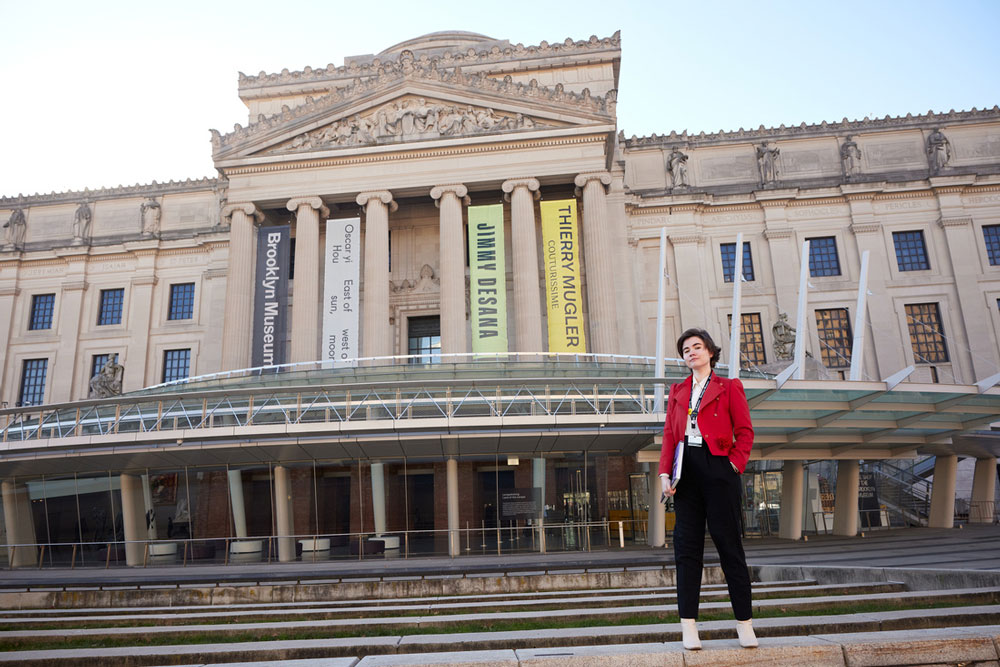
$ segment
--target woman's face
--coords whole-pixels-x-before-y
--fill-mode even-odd
[[[695,336],[691,336],[684,341],[682,345],[682,352],[685,363],[692,371],[697,371],[701,372],[710,368],[711,354],[703,340],[699,337]]]

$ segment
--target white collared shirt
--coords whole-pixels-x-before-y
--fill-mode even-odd
[[[689,401],[689,410],[699,403],[699,399],[707,388],[711,374],[710,372],[699,382],[692,373],[692,384],[691,395]],[[693,438],[697,438],[696,442],[702,442],[702,436],[696,420],[693,428],[689,413],[686,417],[686,426],[685,435],[690,443]]]

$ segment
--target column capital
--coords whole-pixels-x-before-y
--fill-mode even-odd
[[[939,226],[943,229],[951,227],[965,227],[972,224],[972,218],[965,216],[963,217],[942,217],[939,221]]]
[[[328,207],[326,207],[320,197],[315,196],[305,197],[292,198],[287,202],[286,207],[288,210],[297,213],[298,209],[303,206],[308,206],[313,209],[319,211],[322,217],[327,218],[330,212]]]
[[[501,187],[504,193],[504,200],[510,202],[512,193],[519,188],[525,188],[532,194],[534,199],[537,200],[541,197],[539,192],[540,184],[536,178],[530,177],[518,178],[509,179],[503,183]]]
[[[367,191],[359,193],[356,198],[356,203],[360,206],[365,207],[371,199],[377,199],[389,207],[391,212],[398,210],[398,204],[394,201],[392,193],[387,190],[377,190],[375,191]]]
[[[606,171],[597,171],[595,172],[586,172],[577,175],[574,180],[576,187],[581,188],[585,187],[590,182],[596,180],[600,182],[604,186],[609,186],[612,181],[610,173]]]
[[[237,211],[241,211],[258,223],[262,222],[264,218],[263,214],[253,203],[248,202],[244,203],[238,203],[228,204],[222,208],[221,215],[222,219],[229,219]]]
[[[463,184],[446,184],[433,187],[430,191],[431,198],[435,200],[436,206],[440,207],[440,201],[443,196],[448,193],[453,193],[464,205],[469,205],[471,201],[468,197],[468,188]]]

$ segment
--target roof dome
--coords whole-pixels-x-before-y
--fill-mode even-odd
[[[394,56],[405,50],[409,50],[417,54],[424,51],[463,51],[471,47],[482,47],[486,45],[499,44],[507,44],[506,40],[497,40],[482,34],[464,31],[441,31],[428,34],[398,43],[384,50],[378,54],[379,57]]]

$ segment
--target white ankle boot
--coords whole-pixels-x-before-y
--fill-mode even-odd
[[[697,650],[702,648],[697,629],[696,620],[692,619],[681,618],[680,621],[682,632],[682,640],[684,648],[690,650]]]
[[[736,626],[740,646],[744,648],[756,648],[759,644],[752,626],[752,620],[746,620],[744,621],[737,621]]]

